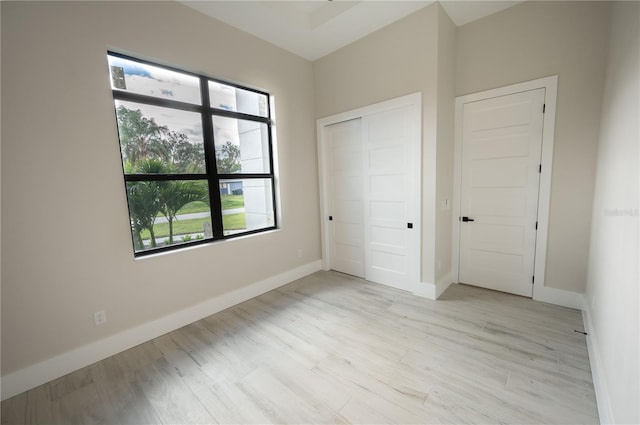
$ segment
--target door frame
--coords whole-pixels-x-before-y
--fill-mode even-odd
[[[480,92],[456,97],[455,102],[454,174],[454,187],[452,207],[452,274],[454,283],[459,283],[460,217],[461,196],[462,148],[462,140],[463,110],[464,104],[541,88],[545,88],[545,112],[543,118],[543,126],[541,160],[541,168],[539,188],[536,243],[534,265],[533,299],[576,308],[574,297],[566,291],[545,287],[545,278],[549,215],[551,188],[553,153],[558,77],[556,75]]]
[[[322,270],[331,270],[331,263],[330,230],[327,219],[330,202],[330,197],[328,169],[328,151],[325,127],[334,124],[364,117],[375,114],[408,106],[413,106],[416,112],[413,125],[417,125],[416,138],[417,147],[421,149],[422,103],[422,92],[411,94],[322,118],[317,120],[318,164],[320,195],[321,232],[322,252]],[[414,231],[421,235],[421,224],[422,218],[420,201],[417,208],[417,219],[414,223]],[[420,166],[414,183],[421,194],[422,186]],[[421,255],[419,254],[416,274],[419,283],[421,272]]]

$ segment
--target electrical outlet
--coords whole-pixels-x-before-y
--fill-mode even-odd
[[[107,320],[106,313],[104,310],[100,310],[102,311],[94,312],[94,322],[96,326],[98,326],[103,325]]]
[[[449,200],[447,199],[443,200],[442,200],[440,204],[441,208],[441,211],[445,211],[449,210]]]

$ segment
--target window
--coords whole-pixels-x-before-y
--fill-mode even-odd
[[[271,121],[269,106],[269,94],[207,77],[154,64],[108,51],[108,57],[132,236],[135,256],[249,234],[276,228],[275,199]]]

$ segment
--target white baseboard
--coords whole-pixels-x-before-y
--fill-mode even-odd
[[[543,283],[534,285],[533,300],[539,301],[575,309],[582,310],[583,308],[583,294],[550,287],[544,287]]]
[[[275,276],[263,280],[213,298],[199,304],[86,345],[36,364],[21,369],[3,376],[0,381],[1,393],[1,400],[6,399],[123,351],[228,308],[315,272],[321,269],[321,261],[317,260]]]
[[[436,292],[435,294],[437,299],[446,291],[453,282],[452,274],[453,273],[449,272],[436,282]]]
[[[593,383],[596,397],[599,419],[601,424],[611,424],[615,423],[609,395],[604,378],[599,346],[591,317],[591,311],[587,300],[583,295],[583,305],[582,314],[585,332],[587,333],[586,339],[592,376]]]
[[[436,284],[429,282],[421,282],[415,286],[415,288],[411,291],[414,295],[432,300],[436,300],[435,293],[436,295]]]
[[[451,273],[448,273],[440,279],[435,284],[430,282],[422,282],[412,291],[414,295],[426,298],[432,300],[437,300],[447,288],[451,285],[452,281]]]

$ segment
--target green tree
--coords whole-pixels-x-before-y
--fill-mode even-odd
[[[133,167],[141,159],[152,157],[156,157],[168,161],[170,158],[170,150],[165,141],[163,135],[168,131],[166,127],[158,126],[154,119],[145,117],[140,110],[131,110],[122,105],[117,108],[117,117],[121,150],[124,163],[129,162]]]
[[[166,142],[171,153],[171,159],[178,172],[183,173],[204,173],[204,149],[202,143],[192,143],[186,135],[173,131],[166,132]]]
[[[144,249],[141,232],[146,229],[150,232],[150,247],[157,247],[153,228],[156,216],[162,211],[163,203],[163,196],[162,192],[169,182],[161,181],[140,181],[138,182],[127,182],[127,192],[129,205],[131,225],[133,233],[134,243],[135,250],[140,250]],[[170,171],[168,164],[156,158],[146,158],[140,160],[132,169],[133,172],[139,174],[163,174]]]
[[[216,160],[218,173],[223,174],[231,174],[241,172],[240,153],[240,147],[228,141],[219,148],[216,148]]]
[[[161,212],[167,220],[169,227],[169,238],[168,243],[173,245],[173,223],[179,210],[189,203],[196,201],[203,201],[208,203],[208,194],[207,187],[202,182],[188,181],[169,181],[160,189]]]
[[[124,163],[133,166],[141,159],[155,157],[171,164],[177,173],[204,173],[204,152],[203,143],[192,143],[187,135],[171,130],[167,127],[158,125],[153,118],[146,118],[140,110],[132,110],[120,105],[117,110],[117,115],[121,149]]]

